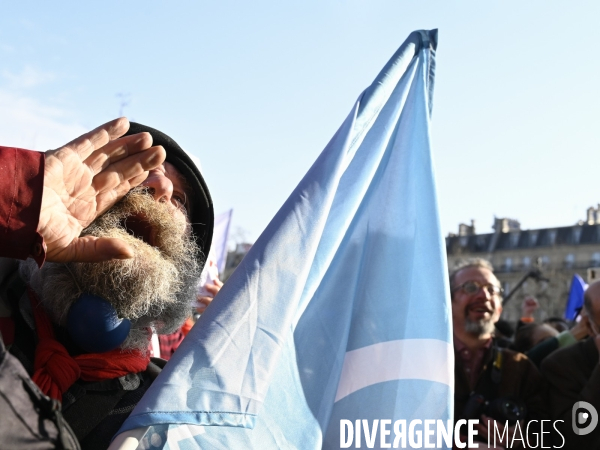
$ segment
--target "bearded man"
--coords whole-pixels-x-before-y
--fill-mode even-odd
[[[161,369],[149,359],[148,346],[152,331],[167,334],[179,328],[191,310],[191,302],[195,299],[198,279],[212,238],[213,218],[212,201],[201,174],[190,158],[170,137],[151,128],[119,119],[100,127],[57,150],[44,154],[0,147],[0,230],[3,237],[0,246],[0,257],[0,309],[2,338],[45,395],[62,402],[62,414],[75,433],[83,448],[107,448],[111,439]]]
[[[525,355],[495,345],[493,334],[495,323],[499,320],[502,310],[502,289],[490,263],[482,259],[470,259],[460,263],[450,276],[455,358],[455,419],[479,419],[478,436],[483,442],[487,442],[487,436],[493,437],[496,426],[503,438],[496,438],[496,444],[517,449],[526,437],[527,421],[544,419],[545,413],[542,378],[534,364],[529,361]],[[530,426],[530,445],[535,447],[533,430]],[[511,445],[516,432],[515,446]]]

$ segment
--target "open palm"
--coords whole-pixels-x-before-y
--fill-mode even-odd
[[[130,128],[127,119],[121,118],[103,125],[56,150],[46,152],[44,176],[44,186],[38,230],[47,245],[46,260],[59,262],[76,261],[90,262],[133,257],[131,250],[122,240],[113,238],[79,237],[82,230],[134,187],[144,181],[150,170],[162,164],[165,158],[165,151],[161,146],[153,147],[150,134],[145,133],[119,138]]]

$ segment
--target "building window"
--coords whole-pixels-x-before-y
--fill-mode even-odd
[[[531,246],[535,246],[537,242],[538,234],[538,232],[536,231],[530,231],[529,234],[529,245]]]
[[[548,244],[551,245],[555,245],[556,238],[557,232],[556,230],[549,230],[548,233]]]
[[[595,267],[600,267],[600,252],[594,252],[592,256],[591,263],[592,266]]]
[[[486,240],[485,236],[478,236],[476,240],[476,246],[478,250],[485,250],[486,246]]]
[[[518,245],[520,234],[519,232],[512,232],[514,233],[510,233],[510,247],[513,248],[517,247]]]
[[[508,272],[510,272],[512,269],[512,258],[506,258],[504,264],[504,269]]]
[[[524,257],[522,263],[524,268],[530,268],[531,266],[531,258],[529,257]]]
[[[578,244],[580,240],[582,232],[582,228],[580,227],[575,227],[577,228],[573,228],[572,236],[573,240],[573,244]]]
[[[460,246],[462,247],[466,247],[468,243],[468,236],[461,236],[460,239]]]
[[[565,263],[565,267],[570,268],[572,268],[574,265],[575,261],[575,257],[573,254],[569,254],[567,255],[566,255],[564,263]]]

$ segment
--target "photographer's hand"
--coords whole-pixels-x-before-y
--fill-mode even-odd
[[[504,446],[498,445],[495,446],[490,444],[490,445],[480,441],[477,441],[476,443],[478,447],[477,448],[481,450],[506,450]],[[460,438],[461,442],[466,443],[468,438],[466,435],[461,434]],[[459,447],[458,448],[456,444],[453,444],[452,450],[460,450]]]
[[[517,433],[517,439],[513,439],[514,434],[515,436],[516,425],[505,427],[504,423],[495,420],[485,415],[481,415],[480,423],[475,426],[475,428],[484,439],[490,438],[488,444],[493,448],[503,448],[498,446],[498,444],[504,447],[508,447],[511,444],[510,448],[521,448],[522,441],[518,438],[523,438],[522,433]],[[524,422],[519,420],[519,424],[521,431],[523,428]],[[518,445],[514,446],[513,447],[513,443]],[[495,435],[498,439],[494,439]]]

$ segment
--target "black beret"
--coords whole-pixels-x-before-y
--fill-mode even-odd
[[[204,179],[199,169],[187,153],[171,138],[162,132],[142,124],[130,122],[130,127],[126,135],[130,135],[148,131],[152,136],[154,146],[159,145],[163,146],[166,152],[166,161],[172,164],[182,175],[194,191],[191,222],[193,232],[199,247],[206,258],[209,252],[213,234],[214,220],[214,213],[212,200]]]

